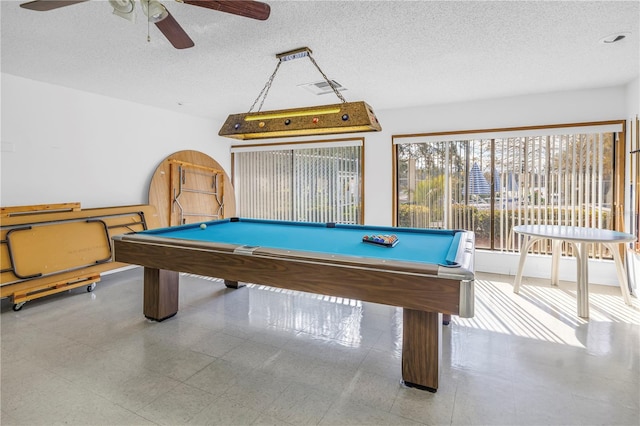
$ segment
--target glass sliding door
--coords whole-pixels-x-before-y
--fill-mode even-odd
[[[349,140],[342,141],[283,145],[262,145],[251,147],[232,147],[234,167],[233,182],[236,193],[237,215],[244,217],[311,222],[362,223],[363,208],[362,191],[362,174],[363,140]]]

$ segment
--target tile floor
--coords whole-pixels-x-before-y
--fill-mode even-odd
[[[1,425],[181,425],[185,424],[296,425],[300,424],[345,425],[417,424],[436,425],[638,425],[640,421],[640,305],[634,297],[634,307],[625,306],[617,287],[591,286],[591,319],[576,318],[575,285],[569,282],[552,289],[545,280],[526,279],[520,295],[512,294],[512,277],[480,274],[476,282],[476,316],[472,319],[455,318],[444,330],[441,387],[436,394],[403,387],[400,382],[402,314],[398,308],[250,285],[238,290],[226,289],[219,280],[181,275],[180,313],[160,324],[142,317],[142,270],[138,268],[105,276],[92,294],[80,289],[28,303],[17,313],[7,298],[1,302]]]

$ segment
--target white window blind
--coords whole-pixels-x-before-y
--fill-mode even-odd
[[[277,145],[240,146],[232,147],[234,162],[234,185],[236,193],[236,209],[239,216],[265,219],[316,222],[361,223],[362,207],[362,157],[363,143],[361,139],[332,142]]]

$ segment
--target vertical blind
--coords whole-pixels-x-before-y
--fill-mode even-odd
[[[502,251],[518,251],[519,241],[512,231],[513,226],[524,224],[552,224],[613,229],[614,167],[614,149],[622,129],[621,124],[599,126],[551,128],[505,132],[394,137],[396,147],[397,193],[397,224],[403,226],[462,228],[476,232],[477,247]],[[595,245],[590,255],[598,258],[611,256],[603,247]],[[549,253],[550,247],[542,243],[533,248],[540,253]]]
[[[313,222],[361,223],[362,209],[362,140],[350,140],[339,142],[277,146],[265,145],[254,147],[232,147],[234,162],[234,185],[236,193],[236,209],[239,216],[265,219]]]

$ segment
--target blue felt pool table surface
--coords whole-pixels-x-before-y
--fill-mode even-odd
[[[253,219],[234,218],[204,222],[206,228],[202,229],[199,223],[145,231],[138,234],[195,241],[235,244],[239,246],[254,246],[297,251],[312,252],[350,256],[454,266],[460,240],[461,232],[456,230],[443,230],[335,224],[333,228],[324,223],[290,222]],[[362,238],[366,235],[397,235],[399,242],[394,248],[363,242]]]

